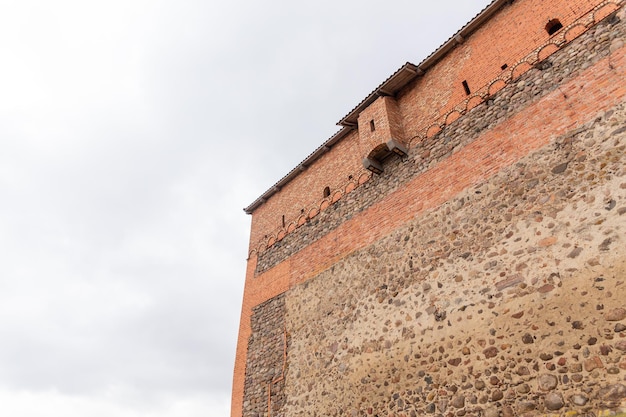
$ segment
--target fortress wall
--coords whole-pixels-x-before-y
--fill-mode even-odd
[[[424,127],[440,121],[440,118],[462,105],[467,97],[461,82],[466,81],[472,93],[485,88],[481,93],[488,93],[488,84],[500,76],[504,79],[513,71],[517,77],[528,65],[518,66],[522,60],[538,46],[547,45],[555,36],[549,36],[545,29],[546,25],[550,20],[558,18],[566,32],[570,31],[569,26],[599,3],[598,1],[582,0],[577,1],[561,0],[547,2],[542,0],[531,0],[520,2],[514,2],[506,6],[453,51],[447,55],[431,70],[416,81],[414,86],[403,91],[397,98],[403,113],[408,138],[422,137]]]
[[[585,30],[589,19],[600,19],[617,7],[612,3],[599,10],[593,9],[604,2],[597,0],[526,0],[505,4],[500,11],[447,54],[433,67],[398,94],[397,103],[404,133],[402,138],[396,138],[414,145],[487,98],[508,82],[530,69],[537,59],[541,59],[558,49],[556,45],[572,39]],[[303,223],[305,219],[314,217],[325,202],[332,202],[334,193],[342,195],[359,185],[365,172],[360,161],[372,150],[359,147],[359,135],[367,135],[366,129],[359,129],[333,146],[332,150],[299,175],[255,210],[251,230],[250,251],[262,251]],[[565,28],[551,36],[546,31],[546,24],[556,17]],[[323,196],[324,187],[329,187],[332,195],[328,198]],[[467,81],[471,94],[467,96],[462,81]]]
[[[393,200],[399,207],[393,212],[384,212],[393,206],[374,210],[388,217],[387,222],[401,223],[403,210],[409,217],[426,208],[439,204],[468,185],[490,175],[504,163],[516,160],[534,148],[542,146],[571,127],[591,119],[599,109],[621,102],[625,93],[617,72],[610,69],[606,59],[617,60],[615,52],[611,52],[611,44],[626,35],[622,24],[613,26],[606,24],[598,27],[560,53],[552,56],[543,70],[533,69],[495,95],[489,102],[476,108],[435,136],[421,142],[411,149],[409,157],[401,161],[397,159],[390,161],[382,175],[377,176],[311,220],[259,255],[256,274],[261,274],[340,227],[347,229],[337,233],[358,245],[366,232],[353,226],[355,216],[367,216],[360,213],[384,199]],[[375,234],[383,226],[380,219],[370,219],[376,227],[364,226]],[[593,84],[587,91],[580,91],[586,83]],[[310,250],[315,254],[322,248]]]
[[[267,409],[270,397],[274,408],[279,409],[284,405],[285,399],[282,382],[286,368],[286,342],[284,306],[284,296],[277,296],[255,307],[251,319],[252,336],[248,342],[248,365],[246,370],[245,389],[247,398],[243,405],[245,415],[252,415],[254,410]]]
[[[293,416],[536,415],[565,412],[585,412],[626,408],[626,304],[626,128],[626,110],[622,102],[589,123],[553,141],[485,181],[470,187],[439,207],[423,213],[389,235],[345,257],[324,272],[286,292],[286,327],[290,338],[284,391],[288,400],[277,415]]]
[[[358,131],[352,131],[340,142],[333,147],[331,152],[327,153],[288,184],[265,203],[255,210],[252,220],[250,243],[251,250],[258,247],[260,241],[262,250],[271,237],[276,237],[276,230],[288,231],[291,224],[294,229],[308,217],[311,209],[318,206],[324,198],[323,193],[325,188],[329,187],[332,195],[326,200],[331,201],[333,194],[338,190],[344,190],[350,184],[356,186],[359,177],[365,171],[359,158],[354,156],[359,155],[358,144]],[[281,226],[283,215],[285,219],[285,227]]]
[[[233,416],[306,415],[529,415],[619,408],[626,394],[623,353],[626,322],[620,309],[625,298],[624,232],[626,213],[624,77],[626,73],[624,10],[619,11],[621,19],[602,22],[433,136],[413,144],[407,158],[386,160],[384,173],[365,182],[265,250],[250,255],[244,298],[233,389]],[[249,323],[265,323],[274,330],[265,333]],[[276,342],[276,329],[284,325],[283,344]],[[260,359],[274,357],[261,367]]]

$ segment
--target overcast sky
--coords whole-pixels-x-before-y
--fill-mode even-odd
[[[107,0],[0,0],[0,415],[15,417],[137,417],[228,416],[235,346],[243,285],[250,219],[242,210],[339,129],[334,124],[406,61],[418,63],[488,4],[490,0],[408,1],[293,1]]]

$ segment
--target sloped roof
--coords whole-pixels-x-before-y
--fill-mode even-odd
[[[352,130],[356,128],[359,114],[364,110],[380,96],[393,96],[417,77],[421,76],[456,46],[461,43],[483,24],[505,4],[511,4],[515,0],[494,0],[471,20],[418,65],[407,62],[384,81],[336,124],[343,127],[314,151],[310,155],[248,206],[244,210],[247,214],[251,214],[257,208],[264,203],[273,195],[325,153],[329,151],[331,147],[342,139]]]

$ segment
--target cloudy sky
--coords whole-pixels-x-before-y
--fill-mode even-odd
[[[486,5],[490,0],[454,0],[435,2],[417,0],[359,1],[143,0],[0,0],[0,414],[15,417],[133,417],[228,416],[236,336],[242,295],[250,218],[241,211],[337,130],[336,123],[382,81],[408,60],[417,64]]]

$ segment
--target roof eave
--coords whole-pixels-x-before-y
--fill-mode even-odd
[[[363,100],[349,113],[336,124],[343,128],[321,145],[302,162],[251,204],[243,210],[248,214],[252,214],[255,210],[300,173],[305,170],[316,160],[328,151],[335,144],[345,137],[349,132],[357,127],[359,114],[379,97],[384,96],[394,95],[416,78],[424,75],[427,70],[434,65],[456,46],[464,42],[469,35],[476,30],[505,4],[511,4],[515,0],[494,0],[480,12],[474,18],[419,64],[406,63],[379,86]]]
[[[252,214],[254,210],[264,203],[273,195],[279,191],[301,172],[305,170],[310,166],[318,159],[327,152],[353,129],[349,127],[344,127],[327,140],[313,152],[303,161],[252,203],[248,206],[244,208],[244,212],[248,214]]]
[[[415,65],[408,62],[393,74],[370,94],[349,113],[336,124],[342,126],[352,126],[356,124],[360,113],[379,97],[386,95],[394,95],[412,81],[419,76],[423,76],[428,69],[433,66],[442,58],[455,47],[464,42],[469,35],[476,30],[505,4],[510,4],[515,0],[495,0],[487,6],[468,23],[451,37],[442,45],[419,64]],[[406,71],[416,71],[413,77],[406,77]],[[396,87],[390,89],[390,85]]]

